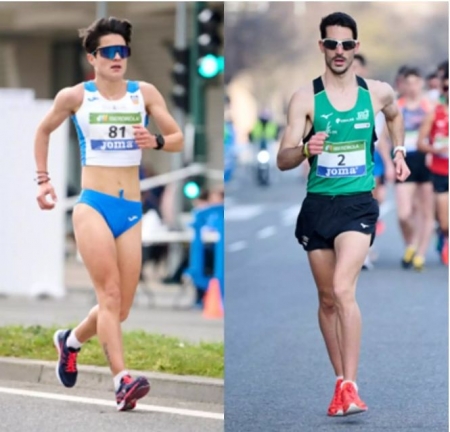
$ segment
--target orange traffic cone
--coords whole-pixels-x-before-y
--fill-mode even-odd
[[[214,278],[209,282],[207,291],[205,295],[204,300],[203,317],[209,319],[218,319],[223,317],[224,315],[222,304],[221,294],[220,289],[220,285],[218,279]]]

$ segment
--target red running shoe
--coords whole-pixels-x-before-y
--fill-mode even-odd
[[[327,415],[330,416],[343,416],[343,408],[341,396],[341,385],[344,379],[340,378],[336,381],[336,384],[334,394],[328,409]]]

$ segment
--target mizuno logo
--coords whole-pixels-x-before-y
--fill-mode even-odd
[[[321,117],[326,119],[326,120],[332,115],[334,114],[332,113],[328,113],[330,114],[322,115],[321,116]]]
[[[128,220],[131,222],[137,219],[139,217],[137,216],[131,216],[133,217],[128,217]]]
[[[369,227],[371,225],[367,225],[363,223],[360,223],[361,227],[364,229]]]
[[[99,98],[94,96],[95,97],[91,97],[87,99],[89,102],[96,101],[94,100],[99,100]]]

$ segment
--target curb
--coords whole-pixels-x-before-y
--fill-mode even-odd
[[[224,405],[223,395],[224,383],[221,379],[206,378],[191,376],[184,376],[160,373],[129,370],[130,374],[145,376],[151,383],[151,395],[160,398],[168,398],[192,402],[217,404]],[[31,383],[37,383],[55,385],[60,385],[55,375],[56,362],[0,357],[0,380],[12,380]],[[113,391],[112,377],[109,368],[103,367],[78,365],[79,373],[76,388],[98,389]]]

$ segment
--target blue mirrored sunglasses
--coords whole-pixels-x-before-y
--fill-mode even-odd
[[[108,59],[113,60],[117,53],[123,59],[131,56],[131,51],[130,47],[123,45],[114,45],[116,46],[112,46],[100,47],[98,48],[91,54],[94,55],[98,52],[99,52],[101,56]]]

